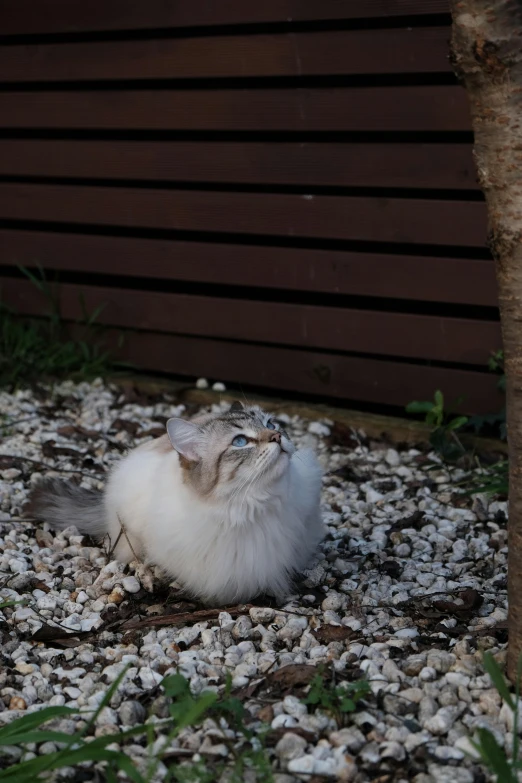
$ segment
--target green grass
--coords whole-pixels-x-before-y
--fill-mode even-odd
[[[511,746],[509,754],[497,741],[494,735],[486,728],[478,728],[476,738],[472,743],[483,764],[494,776],[496,783],[518,783],[519,779],[518,774],[522,769],[522,762],[520,758],[520,741],[518,733],[520,684],[522,669],[522,657],[519,661],[517,679],[514,695],[511,693],[507,685],[500,667],[491,653],[484,653],[484,667],[502,699],[512,712],[513,716],[513,725]]]
[[[48,304],[48,312],[43,318],[29,318],[20,316],[5,304],[0,301],[0,386],[14,388],[47,378],[58,379],[69,378],[77,380],[87,380],[107,375],[112,365],[110,354],[101,348],[103,330],[96,322],[103,307],[99,307],[91,313],[87,312],[82,298],[83,317],[76,325],[79,337],[73,339],[61,316],[56,291],[48,284],[42,271],[36,276],[23,268],[24,273],[44,296]]]
[[[62,706],[48,707],[21,717],[0,727],[0,783],[31,783],[47,780],[52,772],[82,764],[103,764],[103,773],[108,783],[124,780],[134,783],[152,783],[157,780],[181,783],[210,783],[220,778],[225,770],[228,783],[243,783],[248,772],[259,783],[273,783],[272,764],[264,742],[271,730],[268,726],[254,731],[248,727],[249,716],[241,701],[231,695],[231,681],[229,677],[222,695],[209,690],[193,696],[188,681],[179,673],[165,677],[161,684],[169,703],[169,717],[165,720],[150,722],[112,734],[95,738],[91,736],[99,715],[110,703],[126,674],[126,668],[107,691],[98,708],[89,712]],[[228,759],[212,761],[172,760],[171,745],[183,729],[190,727],[198,728],[207,718],[212,718],[219,727],[223,722],[236,733],[233,740],[223,734],[223,742],[229,750]],[[347,715],[355,710],[358,702],[370,690],[366,681],[335,685],[319,670],[310,687],[308,695],[303,701],[314,709],[321,709],[339,719],[341,725],[345,724]],[[8,751],[2,749],[52,742],[59,748],[54,752],[30,757],[11,765]],[[76,735],[70,735],[53,727],[55,720],[80,715],[88,720]],[[146,744],[146,755],[138,767],[124,751],[124,744],[129,738]],[[123,749],[115,749],[115,743]]]
[[[315,709],[320,709],[331,714],[339,726],[345,725],[350,714],[356,710],[358,702],[370,692],[370,684],[364,680],[352,682],[342,682],[337,685],[327,678],[323,667],[319,667],[318,672],[312,680],[309,691],[303,702]]]
[[[110,702],[126,674],[125,669],[108,690],[99,706],[90,716],[84,727],[78,734],[71,735],[52,728],[52,722],[59,718],[86,715],[82,711],[61,706],[45,708],[18,718],[0,728],[0,763],[9,759],[1,748],[53,742],[60,748],[53,752],[26,759],[0,769],[0,782],[5,783],[30,783],[47,779],[49,773],[86,762],[93,764],[104,763],[104,772],[108,783],[114,783],[122,778],[137,783],[152,783],[159,775],[163,781],[203,782],[216,779],[218,766],[225,767],[223,761],[209,769],[203,762],[169,766],[166,774],[160,766],[163,758],[169,753],[171,744],[183,729],[190,726],[198,727],[205,718],[225,719],[238,733],[243,747],[238,748],[237,738],[230,747],[232,760],[230,781],[242,781],[247,768],[252,769],[260,783],[270,783],[273,778],[269,759],[261,743],[245,725],[245,711],[241,702],[230,696],[230,685],[225,691],[224,697],[219,698],[215,692],[207,691],[195,696],[191,693],[188,681],[180,673],[169,676],[162,681],[163,689],[170,701],[170,718],[162,721],[140,725],[110,735],[94,738],[90,736],[99,714]],[[125,752],[109,747],[131,738],[146,738],[147,754],[144,761],[144,769],[139,769]],[[156,741],[155,731],[158,727],[162,732],[160,740]]]

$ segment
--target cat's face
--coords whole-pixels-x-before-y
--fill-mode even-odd
[[[275,419],[257,407],[244,408],[240,403],[234,403],[229,411],[220,415],[209,414],[189,422],[182,419],[171,419],[167,424],[167,429],[172,445],[179,455],[186,479],[202,496],[231,500],[234,496],[240,499],[256,490],[265,488],[281,477],[287,468],[295,448],[286,433]]]

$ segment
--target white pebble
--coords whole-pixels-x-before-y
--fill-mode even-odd
[[[122,585],[125,591],[129,593],[136,593],[140,591],[141,587],[140,583],[135,576],[127,576],[122,581]]]

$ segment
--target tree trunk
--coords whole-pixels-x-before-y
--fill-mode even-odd
[[[455,70],[467,89],[475,140],[475,157],[480,183],[486,197],[489,220],[489,244],[495,260],[505,358],[507,419],[510,467],[509,519],[508,532],[508,573],[509,629],[508,676],[513,680],[516,676],[517,662],[522,650],[522,4],[521,0],[450,0],[453,21],[452,38],[452,59]]]

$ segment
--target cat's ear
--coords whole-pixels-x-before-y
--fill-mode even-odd
[[[244,408],[243,404],[239,401],[234,401],[231,406],[230,408],[230,412],[241,412],[245,409]]]
[[[202,435],[200,427],[192,422],[179,418],[172,418],[167,421],[167,432],[171,443],[174,449],[183,457],[187,460],[193,462],[199,461],[201,457]]]

